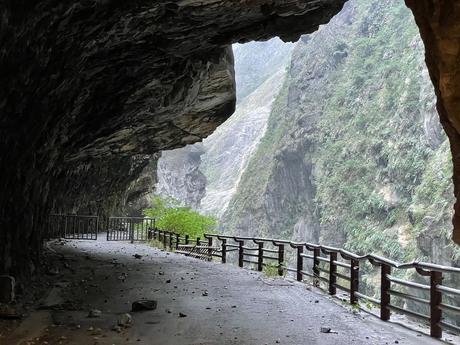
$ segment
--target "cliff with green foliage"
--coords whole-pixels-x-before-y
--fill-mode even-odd
[[[353,0],[347,3],[343,11],[328,24],[312,35],[305,36],[296,44],[287,78],[269,118],[266,132],[243,173],[237,189],[221,222],[223,231],[229,233],[314,241],[341,246],[358,253],[374,252],[397,260],[425,259],[446,264],[456,262],[459,252],[450,242],[452,204],[451,163],[446,139],[441,130],[435,108],[435,97],[427,74],[422,43],[410,11],[398,0]]]

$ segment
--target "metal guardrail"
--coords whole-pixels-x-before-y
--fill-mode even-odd
[[[149,231],[155,228],[155,219],[151,218],[143,217],[109,217],[107,221],[107,241],[129,241],[132,243],[135,241],[148,241]]]
[[[88,240],[97,240],[97,235],[99,231],[99,218],[95,216],[77,215],[69,214],[50,214],[48,221],[48,227],[46,237],[50,239],[53,238],[77,239]]]
[[[205,242],[200,239],[192,240],[174,233],[155,229],[150,236],[159,240],[167,247],[178,249],[184,244],[190,247],[198,247],[208,261],[217,256],[222,263],[226,263],[228,254],[232,252],[237,252],[238,267],[244,267],[245,263],[252,265],[260,272],[268,264],[275,265],[280,276],[288,272],[294,273],[297,281],[303,281],[305,277],[313,278],[313,285],[326,284],[329,295],[336,295],[338,289],[348,294],[350,304],[357,304],[359,300],[364,300],[377,306],[380,310],[380,318],[385,321],[390,320],[392,311],[404,314],[428,322],[430,327],[430,335],[435,338],[441,338],[444,329],[460,333],[460,327],[443,320],[443,311],[453,314],[460,315],[460,307],[442,301],[444,295],[460,297],[460,290],[455,288],[442,285],[443,273],[460,273],[460,268],[452,267],[417,261],[401,263],[373,254],[361,256],[339,248],[308,243],[262,238],[205,234]],[[372,266],[380,269],[380,299],[366,295],[359,290],[359,279],[360,265],[368,261]],[[430,307],[427,315],[395,305],[392,301],[393,296]],[[425,284],[401,279],[392,275],[392,271],[414,269],[420,277],[426,277],[429,282]],[[286,252],[288,248],[294,251],[295,267],[286,267]],[[416,291],[423,291],[429,296],[425,298],[397,290],[402,287]],[[305,265],[305,260],[310,260],[310,266]],[[212,245],[218,243],[218,248]],[[193,242],[195,246],[188,245]]]

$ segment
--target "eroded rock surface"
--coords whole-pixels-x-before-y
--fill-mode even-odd
[[[340,10],[345,0],[279,1],[258,0],[252,1],[166,1],[138,0],[126,2],[114,0],[98,0],[64,1],[43,0],[38,2],[8,1],[0,7],[0,59],[1,63],[0,112],[0,162],[3,191],[0,197],[0,272],[33,271],[35,267],[30,259],[39,253],[47,216],[55,204],[55,210],[66,211],[86,208],[88,203],[96,203],[99,214],[106,213],[125,198],[127,189],[149,163],[146,159],[138,161],[140,155],[150,155],[164,149],[171,149],[195,142],[208,135],[233,112],[235,101],[233,58],[229,45],[237,41],[262,40],[278,35],[284,40],[297,40],[300,34],[314,31]]]

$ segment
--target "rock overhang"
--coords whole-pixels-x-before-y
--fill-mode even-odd
[[[0,271],[17,271],[28,265],[28,260],[39,251],[41,239],[45,231],[46,217],[51,210],[67,212],[86,208],[91,205],[92,212],[104,213],[130,198],[125,193],[131,189],[141,196],[141,191],[133,185],[149,162],[149,154],[155,161],[158,151],[180,147],[203,139],[233,113],[235,105],[235,86],[231,43],[280,37],[285,40],[296,40],[304,33],[312,32],[339,12],[346,0],[178,0],[172,1],[134,0],[129,2],[117,0],[81,0],[67,1],[45,0],[30,2],[18,0],[5,2],[0,10],[0,59],[1,63],[0,110],[1,179],[4,184],[4,192],[0,197]],[[18,259],[23,240],[33,243],[29,253]]]

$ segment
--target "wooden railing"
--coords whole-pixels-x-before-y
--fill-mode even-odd
[[[336,295],[338,289],[346,293],[351,304],[358,304],[361,299],[378,307],[380,312],[380,318],[385,321],[390,320],[392,311],[429,322],[431,336],[440,339],[444,328],[456,333],[460,332],[460,327],[451,322],[443,321],[443,311],[452,315],[460,315],[459,299],[460,290],[455,288],[443,285],[443,274],[460,274],[460,268],[450,267],[423,262],[399,263],[377,255],[357,255],[343,249],[308,243],[262,238],[218,235],[211,234],[205,235],[205,240],[194,239],[171,232],[152,229],[149,233],[149,238],[159,240],[167,247],[178,249],[182,245],[187,245],[189,249],[197,245],[200,250],[200,258],[208,260],[216,258],[225,264],[231,254],[240,268],[247,264],[261,272],[265,266],[270,265],[277,267],[277,272],[281,277],[288,272],[293,273],[296,280],[302,281],[306,278],[311,278],[314,285],[320,287],[325,286],[330,295]],[[367,263],[380,270],[380,298],[369,296],[359,289],[360,267]],[[411,310],[404,305],[398,306],[392,300],[392,296],[429,307],[429,313],[425,314]],[[419,280],[427,279],[425,283],[406,280],[396,277],[394,273],[411,269],[417,273]],[[443,297],[447,295],[456,303],[443,302]],[[286,254],[289,249],[291,259],[287,261]],[[428,297],[415,293],[409,294],[409,291],[420,292]],[[404,287],[407,291],[400,291]]]

